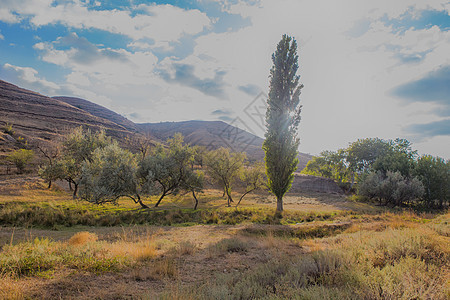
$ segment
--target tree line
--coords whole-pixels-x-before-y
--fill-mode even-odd
[[[417,151],[413,150],[410,142],[404,139],[386,140],[375,138],[366,138],[355,141],[346,148],[335,151],[325,151],[310,161],[302,172],[306,174],[320,176],[332,179],[342,187],[359,195],[378,200],[381,205],[401,206],[407,204],[412,204],[430,208],[442,208],[448,205],[450,198],[450,162],[438,157],[427,155],[418,156]]]
[[[245,186],[245,190],[236,205],[237,206],[248,193],[265,187],[264,169],[262,165],[258,163],[252,164],[247,161],[245,153],[233,153],[223,147],[209,152],[204,148],[185,144],[181,134],[175,134],[173,138],[167,139],[167,145],[156,145],[152,147],[137,147],[132,147],[134,153],[128,149],[122,148],[117,141],[107,136],[104,131],[93,132],[79,127],[72,131],[61,144],[57,146],[59,155],[55,156],[50,155],[51,149],[43,147],[39,148],[47,159],[46,163],[39,167],[39,175],[51,186],[55,180],[65,180],[73,191],[73,198],[77,197],[95,204],[116,203],[119,198],[125,197],[132,200],[143,208],[149,208],[144,202],[144,197],[159,195],[154,207],[158,207],[166,196],[187,193],[191,194],[195,202],[194,209],[198,207],[198,194],[204,191],[206,178],[222,187],[228,206],[233,202],[232,193],[233,186],[239,181]],[[124,143],[130,146],[137,145],[151,145],[143,137]]]

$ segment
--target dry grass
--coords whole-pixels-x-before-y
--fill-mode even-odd
[[[24,295],[22,291],[22,285],[19,281],[15,280],[14,279],[7,275],[2,275],[4,276],[0,276],[0,299],[11,300],[19,299],[23,299]]]
[[[83,231],[84,232],[79,232],[74,235],[68,240],[68,244],[71,246],[82,246],[88,243],[92,243],[97,241],[98,240],[98,236],[94,233],[87,232]]]
[[[0,228],[0,299],[44,298],[51,299],[261,299],[447,299],[449,294],[450,215],[415,214],[410,212],[376,212],[361,206],[353,212],[339,210],[343,207],[354,205],[337,196],[328,199],[326,195],[290,195],[288,207],[296,207],[280,218],[264,207],[273,207],[273,203],[259,203],[256,195],[248,198],[240,210],[223,208],[224,201],[217,191],[208,191],[201,200],[204,207],[221,207],[216,209],[193,212],[184,208],[192,206],[190,199],[181,197],[165,200],[164,207],[170,211],[159,210],[148,214],[131,210],[136,207],[128,201],[120,202],[120,206],[92,206],[66,199],[62,192],[41,190],[31,187],[13,195],[0,197],[4,217],[15,213],[14,205],[20,206],[22,221],[28,216],[36,216],[36,221],[47,220],[49,224],[63,224],[65,217],[96,221],[88,227],[75,224],[65,227],[50,225],[48,229]],[[137,224],[140,217],[147,224],[159,224],[125,226],[120,224]],[[10,207],[11,199],[18,202]],[[270,197],[263,198],[267,201],[273,201]]]

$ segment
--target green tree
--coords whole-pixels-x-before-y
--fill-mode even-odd
[[[144,158],[140,164],[138,172],[138,178],[146,184],[149,188],[152,186],[159,191],[160,197],[154,207],[158,207],[164,197],[172,194],[176,194],[185,187],[187,186],[186,181],[191,178],[193,170],[192,165],[194,159],[195,153],[194,149],[188,145],[183,145],[183,136],[177,132],[172,139],[168,139],[168,147],[159,146],[153,155],[149,155]]]
[[[64,175],[62,179],[68,181],[70,186],[74,185],[73,193],[73,197],[76,198],[80,181],[82,178],[82,166],[85,161],[92,162],[93,154],[97,148],[103,148],[112,143],[111,138],[106,136],[106,134],[104,130],[93,132],[89,129],[84,131],[82,127],[77,127],[67,137],[62,146],[62,156],[60,160],[64,167]]]
[[[38,171],[38,175],[47,182],[48,182],[48,188],[50,189],[52,185],[52,182],[59,179],[64,179],[66,176],[66,167],[64,163],[60,160],[57,160],[53,162],[42,166],[41,166]]]
[[[232,187],[234,182],[238,177],[243,166],[246,155],[245,153],[235,152],[237,153],[230,153],[229,149],[221,147],[221,148],[209,152],[205,157],[206,171],[210,178],[212,178],[216,183],[220,184],[223,190],[227,197],[227,205],[231,207],[231,202],[233,202],[232,195]]]
[[[265,176],[264,164],[260,163],[257,163],[251,166],[244,167],[240,175],[240,180],[244,183],[245,187],[245,192],[241,196],[237,204],[236,205],[236,209],[244,197],[248,194],[255,191],[265,188],[267,180]]]
[[[116,142],[105,147],[95,149],[89,161],[85,160],[82,167],[82,173],[80,181],[80,198],[96,204],[111,202],[115,203],[120,197],[128,197],[143,208],[149,208],[142,202],[141,195],[146,192],[141,187],[137,174],[138,165],[135,156],[127,150],[120,148]]]
[[[7,160],[11,161],[16,167],[19,174],[23,173],[28,163],[32,162],[31,161],[34,157],[34,153],[32,150],[20,149],[15,151],[14,151],[7,156]]]
[[[450,161],[446,161],[439,157],[434,157],[430,155],[424,155],[418,159],[416,167],[413,174],[420,179],[426,189],[423,197],[424,203],[428,207],[433,207],[437,206],[441,208],[450,201]]]
[[[194,210],[196,210],[198,206],[199,202],[198,197],[197,199],[197,194],[203,192],[204,184],[204,174],[202,171],[196,170],[198,171],[188,171],[188,172],[185,177],[181,186],[185,191],[190,192],[191,192],[195,202],[194,205]]]
[[[347,155],[347,151],[344,149],[340,149],[337,151],[324,151],[320,153],[320,156],[313,157],[307,164],[302,173],[303,174],[323,177],[332,179],[340,186],[344,188],[348,188],[348,184],[352,178],[353,173],[351,171],[348,167]]]
[[[273,66],[270,71],[270,84],[269,97],[267,103],[266,122],[267,126],[263,146],[265,153],[266,172],[268,179],[268,188],[277,198],[277,211],[283,211],[283,203],[282,199],[284,195],[290,188],[294,178],[293,174],[297,167],[298,161],[297,157],[298,153],[299,140],[298,136],[298,127],[300,120],[301,107],[299,98],[303,85],[299,83],[300,76],[296,75],[298,68],[297,44],[296,40],[284,34],[282,38],[278,44],[275,52],[272,56]]]
[[[411,147],[411,143],[405,139],[400,139],[398,138],[393,141],[391,140],[387,141],[388,147],[386,147],[385,151],[372,163],[371,168],[376,171],[382,171],[385,175],[387,171],[395,172],[399,172],[406,177],[410,177],[413,170],[415,166],[415,159],[417,156],[417,151],[413,151]]]

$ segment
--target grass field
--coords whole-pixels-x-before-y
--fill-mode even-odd
[[[226,202],[219,191],[211,189],[200,195],[200,210],[194,211],[191,197],[181,195],[166,199],[158,209],[140,210],[133,202],[123,199],[116,205],[97,206],[71,199],[70,195],[62,189],[46,190],[44,184],[35,179],[17,178],[0,184],[0,299],[447,299],[450,295],[449,277],[450,261],[450,214],[421,213],[381,208],[365,203],[351,202],[341,195],[307,193],[288,195],[285,200],[286,210],[281,217],[275,214],[273,197],[263,193],[246,198],[238,209],[225,207]],[[145,199],[146,204],[154,203],[156,199]]]

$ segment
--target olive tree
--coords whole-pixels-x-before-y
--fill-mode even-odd
[[[240,176],[241,181],[245,184],[245,192],[241,196],[236,206],[237,208],[245,196],[250,193],[261,189],[266,188],[267,179],[265,176],[265,171],[264,164],[260,163],[253,164],[255,165],[244,167],[242,170]]]
[[[229,149],[221,147],[206,154],[205,158],[206,172],[210,178],[221,186],[223,190],[227,197],[227,205],[230,206],[233,201],[231,193],[233,184],[238,177],[243,167],[246,154],[237,152],[235,153],[230,153]]]
[[[82,172],[80,182],[80,198],[96,204],[111,202],[115,203],[120,197],[128,197],[143,208],[149,208],[142,202],[141,195],[151,192],[145,189],[146,185],[141,183],[137,177],[137,169],[138,167],[136,158],[132,153],[127,150],[120,148],[117,143],[113,143],[103,148],[97,148],[93,153],[90,160],[85,160],[82,167]]]
[[[89,129],[85,130],[81,127],[77,127],[67,137],[62,146],[62,156],[60,161],[64,167],[64,175],[61,179],[68,181],[70,187],[74,185],[73,193],[73,197],[77,198],[78,189],[82,176],[82,166],[85,161],[92,162],[94,151],[99,148],[103,148],[112,143],[111,138],[106,136],[106,134],[104,130],[93,132]]]
[[[419,199],[424,194],[424,188],[421,182],[416,178],[406,178],[399,172],[395,172],[387,171],[385,176],[381,171],[376,172],[370,172],[364,175],[363,179],[358,186],[358,192],[359,194],[379,201],[381,206],[383,200],[385,205],[390,204],[394,206],[399,206],[411,201]]]
[[[165,196],[178,194],[183,188],[188,186],[187,182],[190,180],[193,172],[192,163],[194,159],[195,153],[194,149],[188,145],[183,144],[183,136],[178,133],[172,138],[167,141],[168,145],[167,147],[159,146],[153,154],[145,157],[140,163],[138,171],[138,176],[140,180],[152,185],[156,191],[159,191],[160,196],[154,207],[158,207]]]

